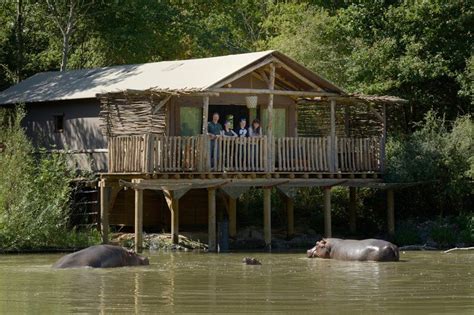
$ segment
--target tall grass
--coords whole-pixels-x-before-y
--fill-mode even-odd
[[[15,110],[0,110],[0,141],[3,145],[3,151],[0,155],[0,249],[5,250],[12,250],[58,248],[85,246],[98,240],[97,232],[89,231],[76,231],[68,229],[67,225],[70,212],[70,198],[71,188],[70,183],[74,173],[68,168],[65,155],[59,154],[49,154],[45,152],[35,153],[34,149],[21,126],[21,121],[24,116],[24,109],[20,107]]]

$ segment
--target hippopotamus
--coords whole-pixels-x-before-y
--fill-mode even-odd
[[[102,268],[106,268],[130,266],[149,265],[149,259],[138,255],[134,252],[126,249],[120,246],[108,245],[95,245],[67,255],[58,260],[53,266],[53,268],[74,268],[83,267]]]
[[[246,264],[247,265],[261,265],[261,262],[259,261],[255,258],[246,257],[244,258],[243,258],[242,262]]]
[[[343,260],[364,261],[399,261],[399,250],[397,246],[387,241],[376,239],[354,240],[348,239],[326,238],[316,242],[315,246],[307,251],[307,257],[310,258],[317,257]]]

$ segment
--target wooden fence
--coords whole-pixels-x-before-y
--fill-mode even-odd
[[[252,138],[242,138],[222,137],[212,140],[205,135],[187,137],[148,134],[140,136],[118,136],[109,138],[109,173],[132,173],[201,172],[268,172],[272,169],[276,172],[373,172],[381,171],[381,145],[380,138],[366,138],[336,137],[335,153],[331,151],[331,137],[319,137],[297,138],[292,137],[276,138],[273,144],[274,165],[268,165],[268,142],[267,137]]]

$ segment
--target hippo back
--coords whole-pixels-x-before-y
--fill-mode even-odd
[[[63,257],[54,264],[52,268],[69,268],[82,267],[103,268],[107,268],[127,266],[144,265],[148,264],[148,259],[140,257],[134,253],[132,253],[125,249],[119,246],[107,245],[95,245],[74,253],[69,254]]]
[[[397,246],[387,241],[376,239],[354,240],[348,240],[332,238],[326,239],[331,248],[330,255],[331,258],[344,260],[373,261],[399,261],[399,251]]]

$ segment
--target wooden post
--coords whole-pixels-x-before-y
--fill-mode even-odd
[[[267,146],[267,162],[268,160],[267,171],[272,172],[274,168],[273,153],[274,142],[273,139],[273,118],[274,113],[273,112],[274,94],[270,93],[268,96],[268,104],[267,111],[268,115],[267,130],[267,137],[268,141]],[[269,88],[270,92],[274,90],[275,80],[275,65],[272,63],[269,64],[270,69]]]
[[[135,252],[140,253],[142,252],[143,246],[143,190],[139,189],[136,189],[135,192]]]
[[[264,201],[263,199],[264,209],[263,208],[264,215],[264,236],[266,248],[271,250],[271,188],[267,187],[264,187],[263,190],[264,194],[263,195]]]
[[[331,173],[335,173],[337,169],[337,164],[336,143],[336,123],[335,112],[336,102],[335,100],[331,100],[330,105],[330,137],[331,146],[330,147],[330,169]]]
[[[216,189],[214,188],[209,188],[208,191],[208,250],[211,252],[216,252],[217,250],[216,224]]]
[[[294,235],[294,202],[292,198],[286,197],[287,223],[287,232],[288,236],[290,236]]]
[[[388,232],[389,236],[394,236],[395,234],[395,224],[394,203],[394,190],[392,189],[388,189],[387,192],[387,218]]]
[[[235,237],[237,233],[237,228],[236,223],[237,219],[236,218],[236,212],[237,200],[234,198],[230,197],[228,198],[229,202],[228,210],[229,224],[229,236],[231,237]]]
[[[381,141],[380,146],[380,172],[384,173],[385,167],[385,148],[387,133],[387,123],[386,110],[386,106],[387,105],[383,104],[382,111],[383,111],[382,115],[383,121],[383,128]]]
[[[202,134],[207,134],[208,117],[209,105],[209,96],[204,96],[203,99],[203,104],[202,123]]]
[[[106,187],[106,183],[104,179],[102,179],[100,183],[100,196],[101,224],[100,228],[102,235],[102,243],[106,245],[109,241],[109,235],[108,237],[109,229],[109,215],[110,193],[111,189],[110,187]]]
[[[165,190],[163,190],[164,195],[169,209],[171,213],[171,233],[172,243],[174,244],[178,244],[179,242],[179,199],[176,197],[180,197],[183,195],[179,196],[180,195],[176,196],[175,191]]]
[[[331,217],[331,187],[324,187],[324,217],[325,237],[330,237],[332,236]]]
[[[174,244],[178,244],[179,242],[179,200],[173,198],[172,202],[171,221],[171,227],[172,243]]]
[[[356,205],[357,191],[356,187],[349,187],[349,224],[351,234],[356,232]]]

